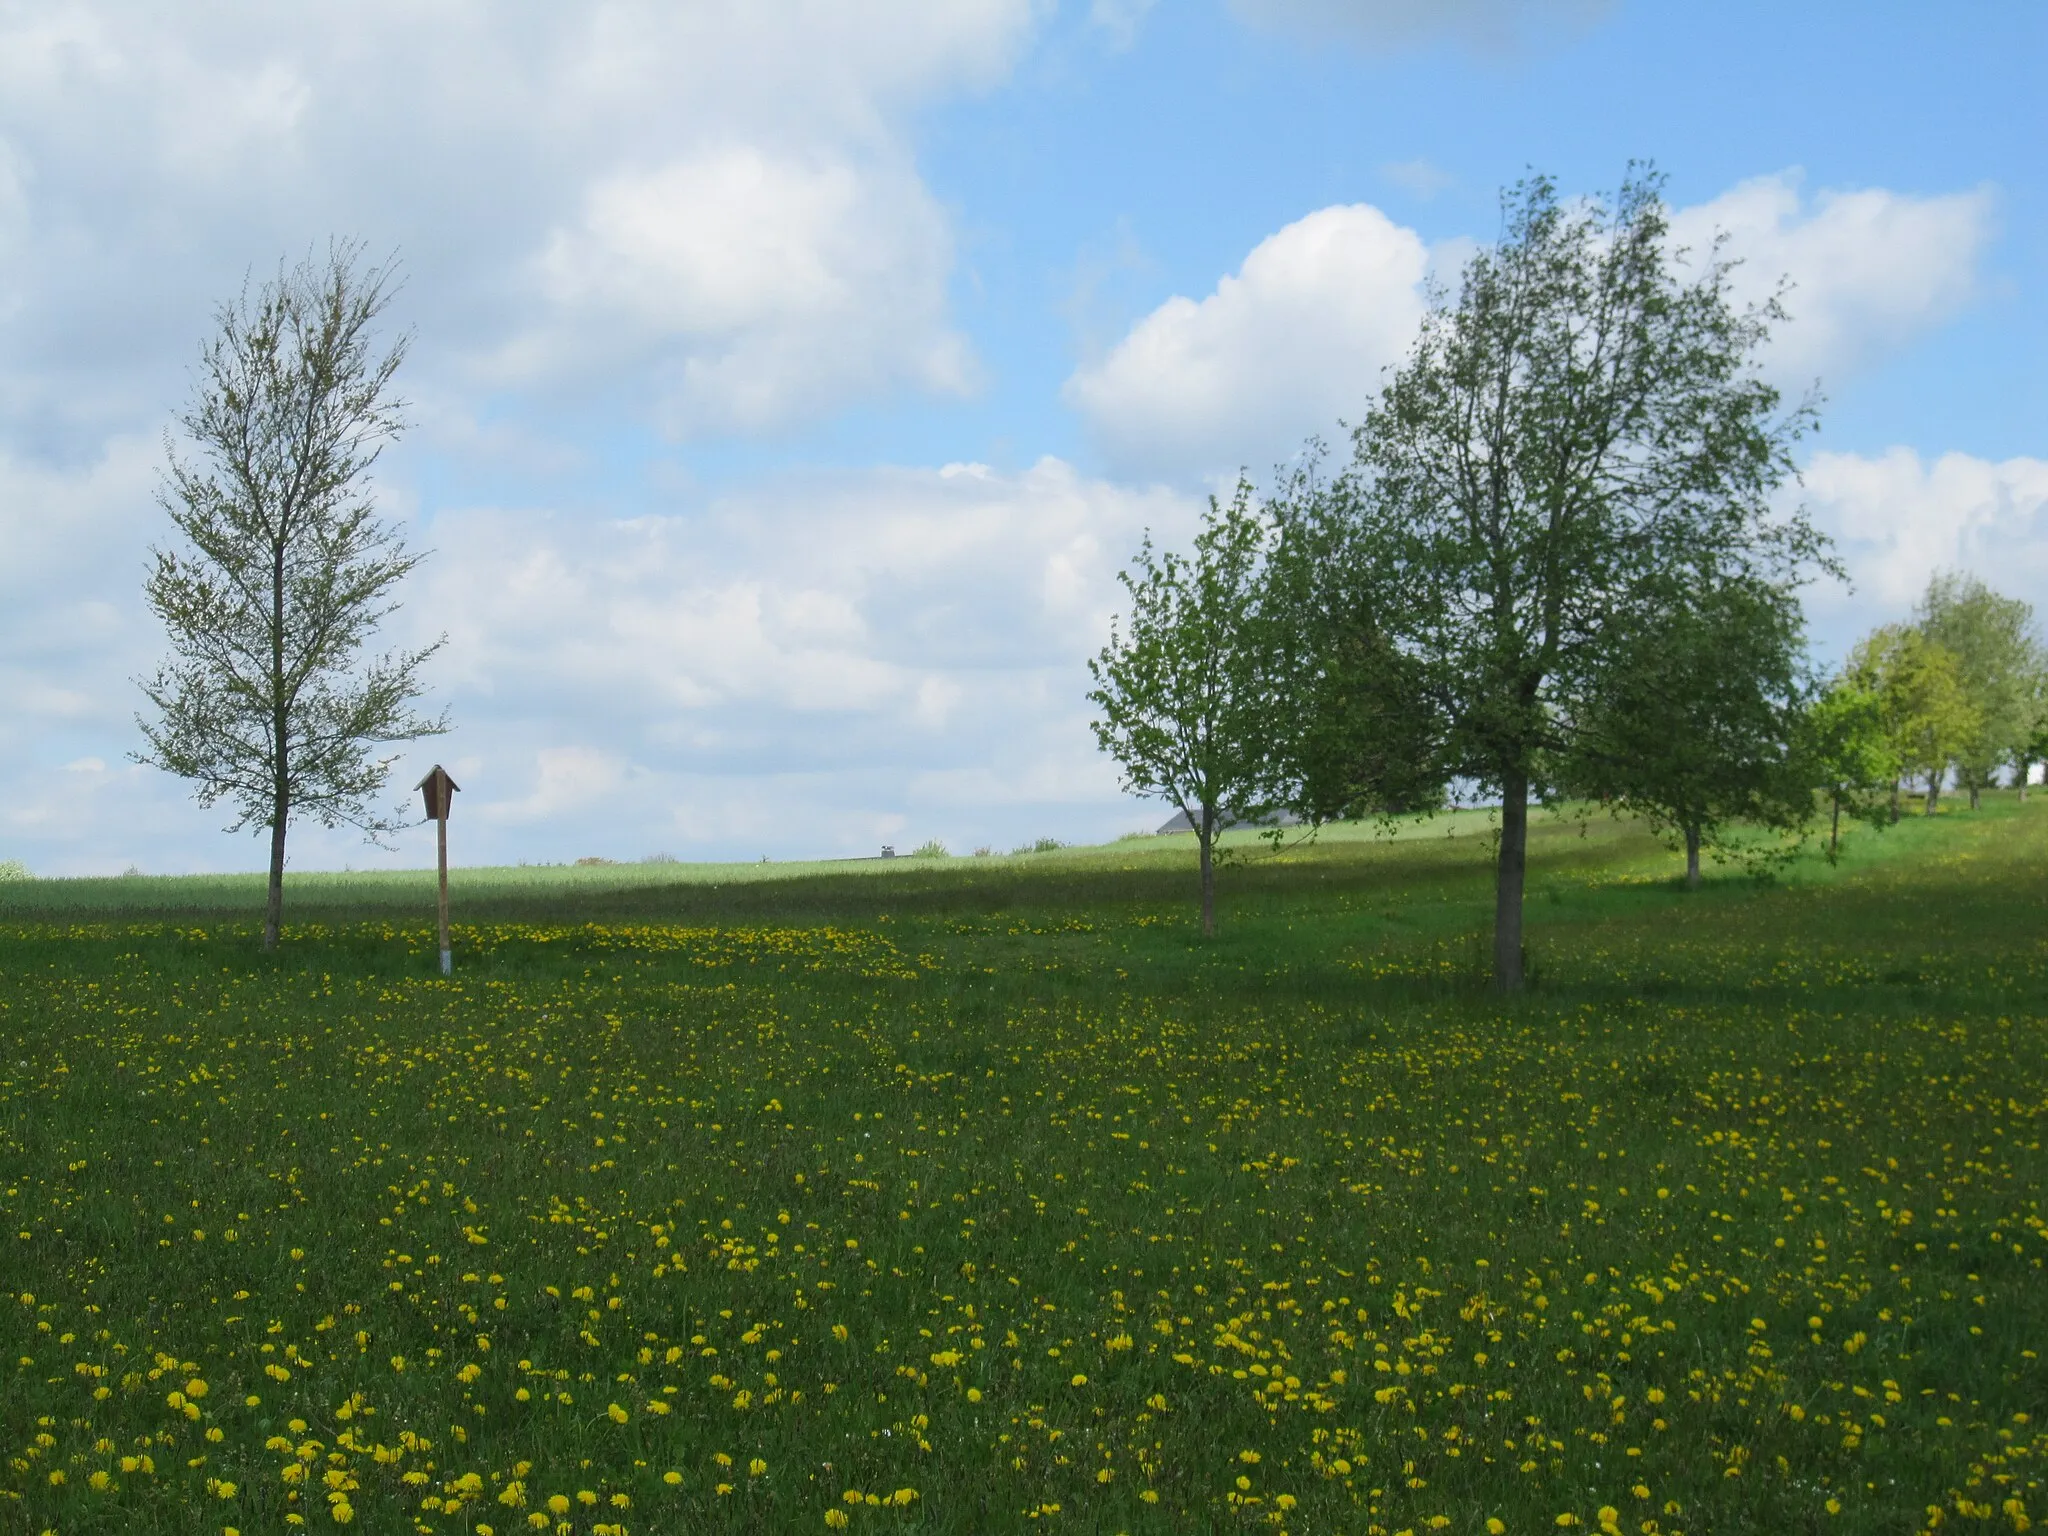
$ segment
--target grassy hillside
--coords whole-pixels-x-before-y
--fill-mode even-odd
[[[1768,887],[1731,875],[1686,894],[1669,851],[1608,818],[1546,820],[1532,845],[1530,994],[1502,1002],[1483,987],[1488,843],[1481,814],[1337,835],[1278,854],[1249,842],[1225,874],[1222,938],[1197,941],[1186,838],[996,859],[458,872],[457,976],[434,974],[428,876],[297,876],[283,952],[256,949],[256,880],[23,882],[0,891],[0,1319],[0,1528],[71,1531],[753,1531],[1910,1531],[1981,1517],[2015,1530],[2042,1512],[2048,1069],[2043,1030],[2048,806],[1993,802],[1854,840],[1838,869],[1809,858]]]

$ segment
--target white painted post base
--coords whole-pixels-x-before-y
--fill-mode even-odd
[[[441,972],[444,976],[452,974],[452,956],[450,950],[445,948],[440,951],[440,966]]]

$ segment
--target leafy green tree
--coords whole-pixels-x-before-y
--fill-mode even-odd
[[[1700,885],[1702,848],[1725,848],[1727,831],[1739,822],[1793,832],[1810,820],[1814,798],[1798,758],[1805,699],[1803,622],[1796,596],[1788,587],[1737,580],[1673,593],[1670,607],[1655,614],[1637,613],[1628,627],[1610,638],[1562,774],[1570,787],[1641,815],[1677,840],[1685,853],[1687,886]]]
[[[1954,655],[1915,625],[1893,624],[1874,631],[1853,650],[1847,672],[1854,684],[1878,697],[1887,750],[1895,770],[1889,800],[1889,820],[1898,822],[1903,784],[1918,777],[1925,784],[1925,812],[1935,812],[1940,784],[1960,743],[1979,728]]]
[[[1802,754],[1812,778],[1828,802],[1830,814],[1828,857],[1830,864],[1838,859],[1840,824],[1845,811],[1854,819],[1880,829],[1896,818],[1886,799],[1901,774],[1895,745],[1887,731],[1883,698],[1872,680],[1860,680],[1852,671],[1841,676],[1808,707]]]
[[[1273,530],[1253,505],[1251,487],[1242,481],[1228,507],[1212,498],[1190,557],[1154,550],[1149,535],[1122,580],[1131,608],[1089,670],[1097,686],[1087,696],[1102,711],[1093,728],[1101,747],[1119,762],[1127,791],[1162,797],[1186,814],[1198,837],[1201,932],[1214,936],[1216,838],[1232,822],[1259,820],[1272,812],[1283,800],[1284,754],[1275,748],[1282,672],[1279,627],[1266,610],[1264,579]]]
[[[140,685],[153,714],[136,718],[148,746],[136,759],[194,781],[203,806],[226,800],[236,812],[229,831],[255,826],[270,833],[264,946],[278,943],[288,825],[297,817],[359,828],[375,839],[397,823],[371,805],[395,759],[375,747],[440,733],[446,722],[417,715],[421,667],[440,644],[361,658],[363,648],[396,605],[396,587],[421,559],[376,515],[368,471],[405,422],[391,383],[406,351],[403,337],[380,354],[371,334],[393,291],[390,267],[358,270],[360,247],[338,242],[323,265],[307,260],[217,312],[217,334],[203,347],[194,399],[177,419],[195,459],[170,446],[160,499],[181,544],[153,550],[144,599],[167,631],[172,654]]]
[[[1972,724],[1953,740],[1951,761],[1958,787],[1968,792],[1971,809],[1979,807],[1981,791],[1995,783],[1996,773],[2024,747],[2032,733],[2034,710],[2031,685],[2039,667],[2039,642],[2034,632],[2032,607],[2025,602],[2001,596],[1972,575],[1943,571],[1932,578],[1917,615],[1921,630],[1954,657],[1960,686],[1972,710]],[[1930,810],[1939,787],[1939,775],[1930,784]]]
[[[1672,250],[1659,176],[1632,170],[1611,206],[1560,199],[1550,179],[1529,179],[1504,195],[1505,233],[1466,265],[1457,299],[1437,298],[1410,355],[1354,434],[1354,462],[1341,481],[1361,570],[1371,573],[1374,611],[1401,652],[1419,659],[1444,713],[1443,770],[1498,792],[1502,806],[1494,927],[1494,978],[1503,990],[1520,987],[1528,804],[1568,758],[1615,635],[1640,631],[1644,611],[1676,591],[1750,579],[1784,583],[1825,555],[1825,544],[1800,513],[1776,514],[1772,494],[1792,470],[1791,445],[1812,420],[1810,404],[1786,413],[1754,364],[1781,307],[1736,308],[1717,247],[1688,268]]]
[[[1310,467],[1298,473],[1270,506],[1279,529],[1266,576],[1266,602],[1282,642],[1284,716],[1276,724],[1275,752],[1284,758],[1283,790],[1288,810],[1307,826],[1432,810],[1444,804],[1447,788],[1442,763],[1443,713],[1428,692],[1428,668],[1398,645],[1377,607],[1371,573],[1356,566],[1340,502],[1333,501]]]

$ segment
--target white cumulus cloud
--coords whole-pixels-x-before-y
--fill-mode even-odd
[[[1341,415],[1358,412],[1375,394],[1384,368],[1402,356],[1423,314],[1422,283],[1430,255],[1421,237],[1367,204],[1320,209],[1267,237],[1201,301],[1175,296],[1145,317],[1102,359],[1077,371],[1066,385],[1065,399],[1083,413],[1113,464],[1126,472],[1177,475],[1223,473],[1244,463],[1259,473],[1297,449],[1306,433],[1330,431]]]
[[[1258,472],[1288,457],[1307,438],[1359,418],[1377,395],[1386,367],[1404,358],[1425,307],[1424,277],[1432,267],[1451,284],[1475,242],[1457,236],[1430,244],[1371,205],[1347,204],[1320,209],[1269,235],[1203,299],[1174,296],[1140,319],[1103,357],[1074,371],[1064,390],[1115,470],[1185,481],[1227,473],[1242,464]],[[1992,197],[1984,191],[1921,197],[1875,189],[1804,196],[1795,172],[1748,180],[1709,202],[1673,211],[1673,240],[1698,258],[1723,234],[1737,302],[1761,301],[1789,279],[1788,322],[1779,327],[1762,360],[1792,395],[1877,363],[1945,320],[1970,299],[1991,233]]]
[[[339,233],[406,256],[403,318],[425,317],[410,390],[504,382],[577,395],[596,388],[679,431],[794,424],[899,389],[957,392],[972,376],[966,346],[946,315],[953,233],[915,169],[912,114],[1000,79],[1038,19],[1032,0],[884,0],[856,7],[803,0],[620,1],[598,7],[419,6],[394,0],[162,7],[131,0],[73,0],[68,5],[0,7],[0,438],[55,457],[87,458],[106,434],[159,420],[214,306],[242,277]]]
[[[1718,232],[1728,238],[1724,254],[1741,262],[1731,277],[1736,295],[1749,302],[1766,298],[1784,278],[1793,285],[1784,302],[1791,318],[1770,344],[1769,366],[1774,375],[1797,387],[1854,371],[1917,337],[1957,312],[1975,293],[1981,259],[1993,232],[1993,197],[1987,190],[1918,197],[1877,188],[1804,195],[1798,173],[1786,172],[1745,181],[1709,202],[1678,210],[1673,217],[1673,239],[1697,254],[1709,250]]]
[[[1853,595],[1829,586],[1818,589],[1814,606],[1828,639],[1841,646],[1872,625],[1905,616],[1937,570],[1958,569],[1974,573],[2000,592],[2031,602],[2048,621],[2048,460],[2025,456],[1996,461],[1953,451],[1928,460],[1910,448],[1895,447],[1880,455],[1817,452],[1805,469],[1803,497],[1817,524],[1832,535],[1855,589]]]
[[[662,381],[663,418],[678,433],[763,427],[902,383],[940,392],[961,392],[972,376],[966,341],[946,324],[944,293],[952,246],[945,219],[917,177],[905,167],[862,167],[833,155],[772,156],[755,146],[733,144],[647,171],[620,173],[593,185],[573,222],[552,232],[532,268],[543,321],[506,349],[515,376],[653,363]]]

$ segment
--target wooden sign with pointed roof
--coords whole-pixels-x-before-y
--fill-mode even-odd
[[[449,817],[453,796],[460,788],[441,765],[436,764],[417,786],[423,796],[426,820],[444,821]]]

